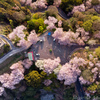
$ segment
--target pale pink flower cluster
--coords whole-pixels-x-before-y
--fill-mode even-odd
[[[25,36],[24,32],[22,31],[27,29],[26,28],[24,25],[19,25],[21,26],[18,26],[14,29],[12,30],[14,31],[9,34],[9,38],[12,40],[16,38],[17,35],[20,39],[23,39]]]
[[[20,0],[20,2],[22,5],[25,4],[26,0]]]
[[[25,59],[25,60],[17,62],[18,63],[13,64],[10,68],[12,70],[10,74],[6,73],[5,73],[2,75],[0,75],[0,81],[3,87],[11,89],[15,89],[16,87],[15,86],[17,83],[18,85],[20,81],[24,79],[24,73],[25,69],[23,68],[25,67],[27,70],[32,64],[32,62],[27,59]],[[23,66],[24,64],[24,67]]]
[[[22,39],[18,41],[20,42],[16,44],[18,45],[17,46],[21,47],[25,47],[26,48],[29,43],[29,42],[24,39]]]
[[[47,27],[47,29],[50,29],[51,30],[56,28],[55,23],[57,23],[58,20],[54,17],[49,16],[47,21],[47,18],[44,22],[44,24],[45,24],[49,25]]]
[[[9,38],[12,40],[15,40],[17,35],[18,38],[20,38],[19,43],[17,43],[17,46],[24,47],[26,48],[28,45],[37,43],[38,39],[39,40],[35,31],[36,30],[32,30],[29,35],[28,37],[28,41],[23,38],[25,38],[25,34],[24,34],[23,30],[26,30],[26,27],[23,25],[21,25],[19,26],[14,29],[13,28],[13,32],[9,34]]]
[[[53,5],[57,7],[59,7],[60,3],[61,5],[61,0],[54,0],[54,1]]]
[[[55,68],[56,69],[58,67],[61,61],[59,57],[58,57],[53,60],[50,59],[38,60],[37,61],[35,64],[40,70],[42,70],[48,74],[51,74]]]
[[[62,45],[73,45],[73,43],[76,43],[80,45],[85,45],[84,41],[87,41],[89,39],[89,35],[88,37],[89,33],[88,32],[84,32],[86,31],[82,28],[78,28],[76,31],[76,33],[75,33],[70,30],[68,32],[64,32],[62,28],[56,28],[56,30],[52,36],[54,38],[58,40],[58,44],[59,43]],[[79,36],[80,36],[80,37],[79,38]]]
[[[70,85],[75,82],[76,82],[77,78],[77,76],[80,75],[78,74],[82,72],[78,69],[73,67],[68,63],[66,63],[66,64],[62,66],[57,76],[57,79],[61,81],[64,80],[64,85]]]
[[[59,20],[58,25],[58,27],[62,27],[62,22],[63,21]]]
[[[34,44],[38,43],[36,42],[40,40],[39,39],[35,31],[36,30],[32,30],[27,38],[30,43]]]
[[[25,6],[26,5],[30,5],[32,2],[32,0],[26,0]]]
[[[82,4],[78,6],[74,6],[73,11],[72,9],[72,13],[74,13],[78,11],[80,12],[84,12],[85,10],[85,6],[86,5]]]
[[[58,57],[53,60],[49,59],[45,59],[44,62],[44,72],[48,73],[46,74],[51,74],[52,73],[54,69],[58,67],[61,61],[59,57]]]
[[[37,0],[37,1],[30,4],[30,5],[32,8],[33,9],[37,9],[38,8],[42,9],[43,8],[47,8],[46,4],[47,6],[47,4],[46,0]]]
[[[4,92],[4,88],[2,87],[0,87],[0,95],[1,97]]]
[[[51,80],[47,79],[48,80],[44,80],[44,82],[43,82],[45,86],[49,86],[52,82]]]
[[[86,80],[81,76],[80,75],[79,80],[81,83],[82,84],[90,84],[92,83]]]
[[[29,69],[33,63],[32,62],[32,61],[28,59],[24,59],[22,63],[26,69]]]
[[[75,57],[69,61],[69,65],[70,63],[73,67],[77,67],[76,68],[81,66],[84,67],[85,67],[86,64],[87,66],[87,61],[86,61],[82,58]]]

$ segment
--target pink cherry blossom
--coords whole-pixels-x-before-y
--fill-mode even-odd
[[[44,80],[43,84],[44,82],[44,85],[48,86],[53,82],[51,80],[47,79],[48,80]]]
[[[0,95],[1,97],[4,92],[4,88],[2,87],[0,87]]]
[[[54,0],[54,1],[53,5],[57,7],[59,7],[60,3],[61,5],[61,0]]]
[[[24,59],[22,63],[26,69],[29,69],[33,63],[31,63],[33,62],[28,59]]]
[[[62,27],[62,22],[61,19],[58,23],[58,27]]]
[[[61,61],[59,57],[58,57],[53,60],[49,59],[45,59],[44,62],[44,72],[48,73],[46,74],[51,74],[55,68],[57,68]]]
[[[49,26],[46,28],[51,30],[56,28],[55,23],[57,23],[58,20],[54,17],[49,16],[47,21],[47,19],[43,22]]]
[[[39,39],[34,29],[33,31],[31,31],[28,37],[28,41],[33,44],[36,44]]]

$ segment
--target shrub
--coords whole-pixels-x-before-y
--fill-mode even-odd
[[[92,19],[90,18],[93,16],[89,15],[85,15],[85,16],[83,20],[84,22]]]
[[[93,0],[91,1],[92,5],[98,5],[100,2],[99,0]]]
[[[83,21],[77,21],[77,24],[81,27],[82,27]]]
[[[21,22],[25,20],[25,13],[22,11],[18,12],[14,12],[12,16],[13,16],[13,17],[16,21],[21,23]]]
[[[27,27],[29,30],[30,31],[34,29],[37,31],[35,32],[42,32],[45,28],[44,20],[40,18],[38,19],[32,19],[29,21],[27,21],[27,25],[28,23]],[[40,26],[41,26],[41,27],[40,28]]]
[[[78,18],[78,20],[83,21],[83,20],[85,17],[86,16],[81,13],[83,12],[75,12],[73,15],[73,17]]]
[[[97,87],[97,84],[94,84],[90,85],[87,89],[87,90],[92,91],[96,91]]]
[[[70,21],[68,19],[67,21],[63,20],[62,23],[63,21],[62,26],[64,31],[68,31],[70,28]]]
[[[44,13],[38,12],[39,13],[35,13],[33,16],[33,19],[40,19],[38,18],[46,19],[46,17]]]
[[[45,11],[46,16],[48,19],[48,16],[52,16],[56,18],[58,13],[58,9],[54,6],[49,6],[47,10],[48,11]]]
[[[48,4],[49,5],[53,5],[54,0],[46,0]]]
[[[82,77],[86,80],[91,81],[92,77],[92,72],[89,70],[87,69],[82,72]]]
[[[100,60],[100,47],[99,47],[95,49],[96,54],[99,58]]]
[[[94,8],[90,9],[89,8],[86,12],[85,10],[85,14],[90,15],[90,14],[95,15],[99,14],[94,10]]]
[[[62,0],[62,2],[60,6],[61,9],[66,13],[70,12],[70,10],[71,12],[74,6],[72,5],[80,5],[82,2],[82,0]]]
[[[31,72],[26,75],[24,76],[26,77],[24,77],[27,82],[27,83],[29,86],[38,87],[41,83],[42,79],[40,73],[39,75],[38,71],[33,71]]]
[[[96,16],[92,16],[91,18],[93,21],[98,20],[100,20],[100,17]]]
[[[83,27],[85,30],[86,31],[90,31],[91,30],[93,21],[91,20],[87,20],[87,21],[83,23]]]
[[[95,31],[98,31],[96,30],[100,31],[100,20],[95,20],[93,23],[92,29]]]

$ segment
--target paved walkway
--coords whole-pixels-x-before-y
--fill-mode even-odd
[[[34,56],[35,60],[42,59],[49,59],[47,58],[53,59],[59,57],[60,57],[61,61],[61,64],[65,64],[68,60],[68,58],[70,54],[74,49],[79,48],[81,47],[77,45],[76,47],[76,45],[70,46],[66,46],[60,45],[57,41],[53,41],[53,37],[52,36],[48,36],[48,32],[47,32],[41,36],[40,37],[41,40],[43,40],[43,42],[38,42],[36,45],[32,46],[30,51],[33,51]],[[51,48],[52,52],[51,54],[49,50],[50,50]],[[36,56],[36,54],[40,54],[40,56]]]

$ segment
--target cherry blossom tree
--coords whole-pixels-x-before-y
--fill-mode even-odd
[[[81,71],[79,70],[80,69],[76,70],[77,68],[72,67],[70,64],[66,63],[66,64],[62,66],[57,76],[57,78],[58,80],[63,81],[64,79],[64,84],[66,85],[70,85],[75,82],[76,82],[77,78],[77,77]]]
[[[0,95],[1,97],[4,92],[4,88],[2,87],[0,87]]]
[[[58,57],[53,60],[50,59],[38,60],[37,61],[35,64],[40,70],[42,70],[48,74],[51,74],[55,68],[56,69],[58,67],[61,61],[59,57]]]
[[[51,30],[56,28],[55,23],[57,23],[58,20],[54,17],[49,16],[47,21],[47,19],[43,22],[48,25],[47,28],[48,29],[50,29]]]
[[[80,45],[85,45],[84,41],[85,43],[89,38],[88,34],[89,36],[89,33],[88,32],[84,32],[86,31],[82,28],[78,28],[76,31],[76,33],[75,33],[70,30],[68,32],[64,32],[62,28],[56,28],[56,29],[53,35],[52,36],[59,41],[57,42],[60,43],[62,45],[73,45],[73,43],[76,43]],[[79,38],[79,36],[80,36],[80,37]]]
[[[62,27],[62,22],[63,21],[59,20],[58,25],[58,27]]]
[[[56,39],[60,39],[65,35],[63,31],[63,28],[56,28],[56,29],[53,35],[51,36]]]
[[[25,6],[26,5],[30,5],[32,2],[32,0],[26,0]]]
[[[61,5],[61,0],[54,0],[54,1],[53,5],[57,7],[59,7],[60,3]]]
[[[31,63],[33,62],[28,59],[24,59],[22,62],[22,63],[26,69],[29,69],[33,63]]]
[[[39,39],[34,29],[33,31],[31,31],[28,37],[28,41],[33,44],[36,44]]]
[[[26,28],[24,25],[19,25],[21,26],[17,26],[14,30],[13,28],[13,32],[12,32],[8,35],[11,40],[16,38],[17,35],[20,39],[23,39],[25,36],[24,32],[22,31],[27,29]]]
[[[85,10],[85,6],[86,5],[82,4],[78,6],[74,6],[73,11],[72,9],[72,13],[77,12],[77,11],[84,12]]]
[[[24,79],[24,73],[25,69],[23,68],[25,67],[27,70],[32,64],[32,62],[27,59],[26,59],[22,61],[20,61],[18,62],[13,64],[10,68],[11,69],[11,73],[10,74],[6,73],[5,73],[2,75],[0,75],[0,81],[3,87],[11,89],[15,89],[16,87],[15,86],[17,83],[18,85],[20,81]],[[24,64],[24,67],[23,66]]]
[[[45,59],[44,62],[44,72],[48,73],[46,74],[51,74],[52,73],[54,69],[58,67],[61,61],[59,57],[58,57],[53,60],[49,59]]]
[[[30,4],[30,7],[31,5],[32,9],[36,9],[41,8],[39,9],[46,8],[48,7],[46,6],[47,4],[46,0],[37,0],[37,1]]]
[[[17,47],[18,46],[26,48],[27,47],[29,42],[24,39],[20,40],[19,39],[19,43],[17,43]]]

